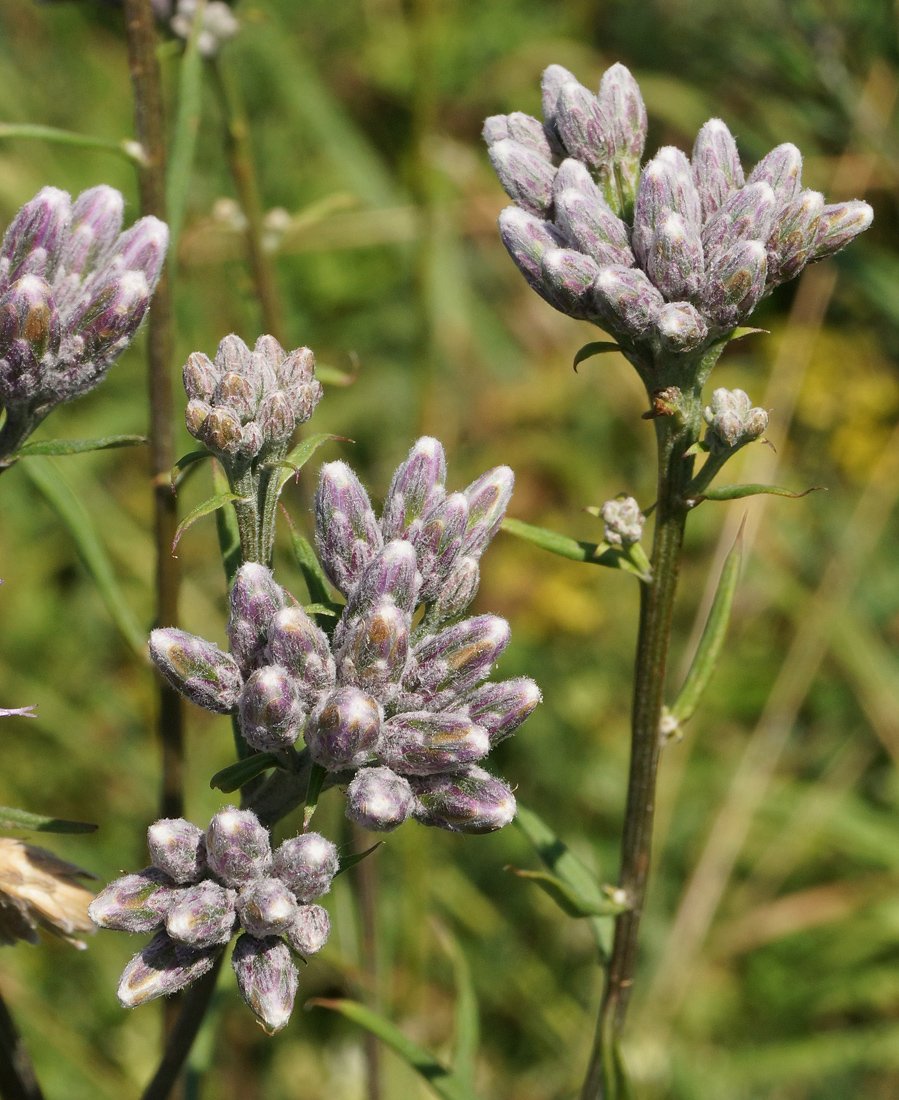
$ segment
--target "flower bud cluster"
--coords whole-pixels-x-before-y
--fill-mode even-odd
[[[705,441],[713,453],[719,453],[741,446],[758,438],[768,427],[768,413],[760,407],[753,407],[751,400],[745,392],[739,389],[729,391],[723,387],[713,391],[710,406],[704,407],[703,416],[708,426]]]
[[[873,213],[867,203],[857,201],[826,205],[822,194],[801,187],[801,153],[788,143],[771,150],[746,178],[733,137],[723,121],[712,119],[701,128],[690,159],[676,147],[664,147],[639,171],[646,132],[646,114],[639,88],[627,68],[617,63],[605,73],[595,96],[560,65],[551,65],[543,74],[543,123],[522,113],[488,118],[483,130],[492,164],[513,205],[498,218],[502,240],[529,284],[556,308],[572,317],[589,320],[619,338],[627,350],[639,346],[653,354],[691,351],[742,323],[771,288],[796,276],[806,264],[834,254],[870,225]]]
[[[148,829],[148,845],[153,866],[111,882],[94,900],[88,910],[93,921],[103,928],[156,935],[126,966],[118,985],[118,998],[123,1007],[133,1007],[183,988],[210,970],[236,931],[239,935],[231,958],[241,995],[269,1032],[276,1032],[288,1023],[298,982],[291,951],[310,957],[326,944],[330,930],[328,913],[316,900],[327,892],[339,866],[336,846],[315,832],[288,839],[272,852],[269,833],[252,812],[229,806],[215,814],[205,832],[184,819],[162,819]]]
[[[603,504],[600,510],[600,515],[605,522],[604,535],[605,541],[612,546],[626,548],[641,540],[646,517],[640,511],[637,501],[632,497],[626,496],[613,499]]]
[[[29,430],[54,406],[85,393],[101,381],[110,366],[130,342],[143,319],[162,270],[168,242],[168,227],[153,216],[139,219],[129,230],[122,232],[124,197],[110,186],[97,186],[81,193],[74,202],[66,192],[47,186],[21,209],[5,233],[0,251],[0,402],[10,416],[31,421]]]
[[[317,539],[324,571],[348,600],[330,639],[288,595],[262,564],[246,563],[238,572],[230,595],[229,654],[204,640],[170,628],[152,632],[150,654],[172,684],[200,706],[223,713],[236,713],[242,734],[253,748],[269,752],[289,748],[303,738],[314,763],[348,778],[347,814],[368,828],[389,832],[410,817],[453,830],[481,832],[502,827],[515,815],[515,800],[508,786],[475,766],[529,716],[541,697],[531,679],[485,682],[509,640],[508,623],[493,615],[457,619],[475,596],[481,555],[499,527],[512,492],[513,474],[504,466],[489,471],[461,492],[446,493],[444,450],[436,439],[419,439],[395,473],[379,520],[356,474],[342,461],[324,465],[315,499]],[[423,623],[413,629],[414,613],[424,604]]]
[[[201,24],[197,38],[197,50],[205,57],[215,57],[224,41],[234,36],[241,26],[228,5],[222,0],[208,0],[201,14]],[[182,39],[189,39],[197,9],[197,0],[177,0],[176,10],[169,20],[170,29]]]

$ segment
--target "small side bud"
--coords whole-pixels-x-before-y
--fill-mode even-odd
[[[391,769],[403,775],[427,775],[444,772],[482,759],[490,751],[490,739],[485,729],[477,725],[461,713],[421,711],[396,714],[384,724],[378,756]]]
[[[833,255],[844,247],[859,234],[869,228],[873,219],[873,210],[866,202],[855,200],[849,202],[825,206],[821,216],[811,258],[816,261]]]
[[[260,939],[269,936],[279,936],[286,932],[295,922],[298,907],[294,896],[285,884],[276,878],[266,877],[244,886],[237,901],[237,913],[242,927],[252,935]]]
[[[660,311],[656,323],[656,329],[663,345],[669,350],[677,352],[691,351],[698,347],[708,336],[708,328],[704,319],[691,303],[685,302],[674,302],[666,304]]]
[[[157,666],[172,686],[197,705],[217,713],[232,713],[236,709],[243,685],[243,678],[237,664],[233,658],[208,641],[175,628],[164,628],[152,631],[149,641],[150,654]]]
[[[196,949],[175,942],[162,930],[127,965],[120,978],[117,993],[118,1000],[123,1007],[133,1008],[162,996],[170,995],[189,985],[210,970],[222,948],[217,946],[203,949]]]
[[[149,853],[153,865],[170,877],[174,882],[180,885],[195,883],[202,877],[206,866],[205,832],[197,826],[182,818],[159,820],[149,827],[147,836]]]
[[[340,867],[336,846],[318,833],[309,832],[283,842],[274,853],[272,872],[292,893],[299,902],[307,904],[330,891],[331,882]]]
[[[530,715],[541,700],[541,693],[535,682],[527,677],[493,683],[486,683],[464,697],[461,702],[471,719],[486,730],[490,740],[491,748],[511,735]]]
[[[171,939],[181,944],[200,949],[228,943],[234,933],[236,892],[210,880],[205,880],[181,892],[177,902],[168,912],[166,919],[166,931]]]
[[[114,930],[141,933],[154,931],[162,926],[167,912],[180,896],[180,892],[170,878],[154,866],[135,874],[127,875],[114,881],[96,896],[88,908],[89,917],[100,927]]]
[[[272,858],[269,834],[253,812],[228,806],[214,814],[206,833],[207,863],[210,870],[228,886],[240,887],[261,877],[269,872]]]
[[[640,510],[636,500],[628,495],[605,502],[601,507],[600,514],[605,523],[604,532],[604,540],[611,545],[625,549],[641,539],[645,522],[645,517]]]
[[[414,817],[422,824],[465,833],[485,833],[498,830],[512,821],[516,812],[515,798],[508,786],[477,766],[472,766],[456,774],[428,776],[411,780],[417,801]]]
[[[759,437],[768,427],[768,414],[764,409],[752,406],[751,400],[745,392],[739,389],[731,391],[724,388],[714,390],[710,405],[703,410],[704,419],[709,426],[706,438],[713,452],[722,452],[748,443]]]
[[[498,531],[511,498],[514,486],[514,473],[508,466],[499,466],[487,471],[463,490],[468,506],[468,519],[460,553],[477,559]]]
[[[368,831],[389,832],[397,828],[407,820],[414,808],[414,798],[408,780],[385,767],[361,769],[349,785],[346,793],[347,801],[346,816]]]
[[[329,937],[331,928],[329,915],[321,905],[312,904],[299,906],[294,923],[285,933],[287,941],[292,949],[307,957],[318,953],[325,945]]]
[[[280,938],[259,939],[244,933],[236,942],[232,955],[232,964],[242,998],[259,1019],[268,1033],[272,1034],[284,1028],[289,1021],[298,984],[298,975],[288,948]]]

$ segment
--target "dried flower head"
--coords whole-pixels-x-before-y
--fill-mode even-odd
[[[37,929],[42,929],[69,942],[80,949],[86,946],[76,933],[92,933],[97,929],[87,913],[94,894],[77,880],[94,877],[90,873],[60,859],[48,850],[9,838],[0,838],[0,945],[7,945],[21,939],[33,944],[38,942]]]

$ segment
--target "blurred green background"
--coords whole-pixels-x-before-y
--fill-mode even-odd
[[[875,226],[856,245],[764,302],[756,323],[770,331],[732,346],[713,377],[771,410],[770,443],[744,449],[728,481],[770,479],[794,489],[827,486],[805,499],[706,504],[691,517],[671,680],[683,675],[721,562],[745,514],[747,559],[725,655],[700,714],[663,755],[654,874],[627,1051],[639,1097],[684,1100],[890,1100],[899,1094],[899,524],[899,260],[896,243],[899,186],[897,8],[886,0],[340,0],[265,0],[238,5],[242,28],[219,59],[245,103],[290,347],[309,344],[320,362],[356,376],[352,385],[328,388],[313,425],[353,439],[319,454],[352,462],[380,502],[392,471],[418,433],[436,433],[448,447],[451,488],[461,488],[491,464],[509,463],[518,477],[510,515],[595,542],[600,527],[584,510],[624,490],[652,503],[652,432],[638,379],[620,356],[603,356],[571,371],[572,354],[597,331],[560,315],[527,289],[499,242],[494,220],[505,202],[478,135],[486,114],[539,110],[539,72],[556,61],[593,87],[608,64],[623,60],[640,81],[650,115],[649,153],[664,143],[689,148],[702,121],[720,115],[735,133],[747,166],[784,140],[805,152],[804,182],[834,199],[864,197],[875,207]],[[589,931],[504,867],[536,865],[517,830],[466,839],[407,825],[378,852],[378,989],[366,989],[354,875],[340,877],[328,902],[335,930],[327,949],[303,972],[299,996],[369,996],[412,1037],[449,1058],[461,966],[446,945],[459,944],[472,974],[483,1025],[477,1079],[481,1096],[537,1100],[574,1095],[586,1063],[600,988]],[[38,704],[37,720],[6,719],[0,729],[0,802],[101,824],[94,836],[52,838],[53,849],[107,880],[145,864],[144,828],[158,815],[153,678],[124,642],[64,526],[21,463],[0,484],[0,705]],[[545,703],[496,757],[496,767],[605,881],[614,881],[625,787],[637,583],[625,575],[567,562],[500,534],[487,557],[476,609],[507,615],[514,635],[499,672],[537,678]],[[2,951],[0,985],[28,1039],[48,1096],[79,1100],[136,1096],[155,1068],[162,1019],[156,1005],[125,1013],[114,1000],[115,977],[140,942],[103,932],[80,954],[58,941]],[[116,140],[133,134],[121,12],[110,6],[0,0],[0,121],[50,125]],[[194,1053],[192,1094],[223,1100],[355,1100],[365,1095],[363,1034],[321,1009],[297,1010],[287,1031],[269,1040],[240,1003],[228,968],[211,1022]],[[220,104],[208,78],[176,272],[177,352],[173,373],[193,349],[210,353],[231,330],[252,342],[263,328],[238,228]],[[143,631],[153,625],[151,502],[145,453],[139,449],[51,460],[93,516],[125,602]],[[103,181],[121,189],[138,215],[134,168],[118,155],[30,140],[0,139],[0,225],[45,183],[76,192]],[[38,438],[77,438],[146,430],[144,343],[139,338],[95,393],[52,414]],[[212,520],[204,519],[181,540],[184,627],[224,643],[224,583]],[[233,757],[228,720],[189,710],[187,816],[203,823],[225,800],[207,779]],[[431,1093],[400,1061],[383,1055],[383,1097],[392,1100]],[[284,501],[306,532],[317,458]],[[320,808],[322,832],[351,843],[335,791]],[[182,514],[210,492],[204,469],[179,494]],[[162,47],[165,86],[174,101],[181,47]],[[303,588],[284,544],[275,555],[281,583]],[[191,450],[178,396],[180,454]]]

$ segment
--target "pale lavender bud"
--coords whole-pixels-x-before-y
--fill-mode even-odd
[[[624,162],[639,162],[643,154],[648,123],[645,105],[638,84],[628,69],[619,62],[605,71],[601,80],[597,97],[602,113],[609,120],[614,160]]]
[[[726,253],[743,241],[767,241],[774,226],[778,205],[772,188],[766,181],[760,181],[746,186],[729,197],[703,228],[701,237],[706,256],[707,269],[711,269]]]
[[[664,147],[643,168],[635,200],[632,245],[638,261],[645,264],[657,224],[665,213],[673,211],[681,215],[688,226],[697,230],[701,224],[701,207],[688,161],[681,151],[672,147]]]
[[[408,780],[385,767],[360,769],[346,790],[347,801],[346,816],[367,830],[385,832],[393,831],[406,821],[412,812],[414,805],[414,798]]]
[[[127,270],[144,274],[150,295],[154,291],[161,275],[169,240],[169,233],[167,225],[155,217],[147,216],[140,219],[119,237],[108,262],[96,277],[102,280],[107,269],[113,273]]]
[[[292,949],[305,956],[317,954],[325,945],[329,937],[331,928],[329,915],[321,905],[311,904],[299,906],[294,923],[285,933],[287,941]]]
[[[342,643],[335,657],[340,684],[357,687],[385,706],[395,698],[408,664],[410,641],[410,619],[408,614],[397,607],[389,596],[377,601],[374,607],[348,624],[342,635]]]
[[[798,275],[810,258],[824,209],[824,196],[817,192],[805,190],[781,211],[767,244],[768,285],[786,281]]]
[[[267,936],[280,936],[292,926],[296,919],[298,906],[293,894],[283,882],[276,878],[266,877],[244,886],[237,901],[237,913],[242,927],[250,934],[260,939]]]
[[[592,312],[591,286],[600,270],[599,264],[588,255],[569,249],[550,249],[545,252],[541,261],[541,277],[547,300],[562,312],[576,319],[588,319]]]
[[[633,497],[624,496],[605,502],[600,509],[600,515],[605,522],[604,533],[604,540],[612,546],[625,548],[641,540],[646,517],[640,511],[637,501]]]
[[[506,138],[490,146],[489,158],[503,188],[509,197],[525,209],[536,215],[544,215],[552,203],[552,186],[556,171],[550,161],[541,153],[510,138]]]
[[[302,424],[310,419],[323,395],[323,388],[314,375],[315,360],[312,351],[306,347],[302,347],[289,353],[276,368],[276,375],[278,383],[288,396],[296,424]]]
[[[221,375],[209,357],[200,352],[194,352],[188,358],[182,373],[185,390],[189,398],[198,400],[206,403],[210,402],[221,379]]]
[[[471,720],[486,730],[490,740],[491,748],[512,734],[529,716],[541,700],[542,696],[536,683],[528,678],[518,678],[510,680],[484,684],[465,696],[461,701]]]
[[[189,887],[180,893],[177,903],[168,911],[166,918],[166,931],[169,937],[178,943],[200,949],[228,943],[234,931],[237,893],[211,880],[206,880]]]
[[[488,833],[504,827],[514,818],[516,811],[515,797],[508,786],[477,766],[472,766],[456,774],[428,776],[411,780],[417,801],[414,817],[422,824],[465,833]]]
[[[221,951],[221,946],[199,949],[176,943],[162,930],[128,963],[120,978],[117,993],[118,1000],[123,1007],[133,1008],[159,997],[170,995],[189,985],[210,970]]]
[[[735,141],[728,127],[722,120],[715,118],[706,122],[697,135],[693,150],[692,166],[695,183],[701,200],[703,217],[707,220],[722,206],[732,193],[744,185],[744,175]]]
[[[27,403],[39,397],[60,399],[57,380],[48,375],[60,346],[60,317],[49,286],[41,277],[26,274],[13,284],[0,300],[0,402],[7,406]]]
[[[237,705],[243,681],[239,667],[233,658],[208,641],[175,628],[165,628],[152,631],[149,641],[150,654],[157,666],[172,686],[197,705],[217,713],[232,713]]]
[[[230,593],[230,613],[227,629],[231,650],[241,668],[247,671],[259,666],[264,655],[270,625],[275,616],[286,604],[284,591],[275,581],[270,570],[259,563],[249,562],[239,568]]]
[[[727,330],[734,327],[754,309],[764,292],[767,269],[765,246],[759,241],[751,240],[739,244],[724,256],[714,269],[710,271],[701,297],[701,308],[707,319],[721,330]]]
[[[556,129],[569,155],[575,157],[596,171],[611,159],[611,144],[612,140],[610,120],[605,116],[596,97],[575,79],[562,84],[556,101],[554,121]]]
[[[242,439],[242,426],[239,418],[229,408],[211,408],[210,412],[203,418],[200,430],[202,441],[213,451],[220,455],[236,454],[241,449]]]
[[[330,890],[331,882],[340,867],[336,845],[318,833],[309,832],[284,841],[274,853],[272,874],[288,888],[299,902],[306,904],[325,894]]]
[[[400,537],[416,522],[420,520],[444,499],[445,493],[446,461],[443,447],[439,441],[432,437],[425,436],[418,439],[410,450],[407,457],[394,473],[385,501],[380,524],[385,542]]]
[[[680,301],[695,296],[704,282],[704,255],[699,233],[687,224],[681,214],[671,211],[664,213],[657,223],[650,248],[646,267],[647,273],[655,285],[669,301]]]
[[[200,441],[204,440],[203,430],[206,420],[212,412],[212,407],[206,402],[192,397],[188,402],[185,412],[185,424],[190,434]]]
[[[656,328],[663,345],[671,351],[680,352],[695,350],[706,338],[709,331],[706,323],[694,306],[686,302],[673,302],[663,306],[656,322]]]
[[[833,255],[871,225],[873,218],[873,211],[868,203],[858,200],[825,206],[821,216],[812,254],[810,259],[816,261]]]
[[[290,399],[284,391],[276,390],[265,395],[260,405],[258,415],[258,422],[261,428],[263,437],[267,443],[278,444],[287,442],[295,431],[296,423]]]
[[[0,251],[0,292],[26,275],[35,275],[50,282],[54,277],[71,219],[71,200],[68,193],[53,187],[45,187],[21,208],[5,233]]]
[[[464,491],[468,506],[468,519],[461,549],[462,555],[478,558],[498,531],[505,515],[514,487],[514,473],[508,466],[500,466],[490,469],[469,485]]]
[[[768,426],[768,414],[764,409],[752,406],[750,397],[740,389],[731,391],[720,387],[713,392],[710,406],[706,406],[703,411],[704,418],[709,427],[706,438],[713,452],[720,452],[749,442],[759,437]]]
[[[798,148],[790,143],[783,143],[767,154],[753,169],[746,181],[748,185],[760,182],[766,182],[771,186],[780,205],[792,202],[796,197],[800,189],[800,183],[802,163],[802,156]]]
[[[201,878],[206,868],[205,831],[183,818],[159,820],[149,827],[147,836],[149,853],[152,863],[179,885],[194,883]]]
[[[554,183],[554,205],[563,191],[573,190],[581,194],[593,204],[597,203],[608,206],[604,197],[589,171],[580,161],[572,157],[566,157],[560,165],[557,171]]]
[[[489,147],[499,141],[510,138],[508,116],[506,115],[497,115],[493,116],[489,116],[485,121],[482,128],[482,138]]]
[[[104,264],[121,231],[124,206],[124,199],[120,192],[106,185],[100,185],[82,192],[73,204],[70,230],[61,248],[60,269],[67,275],[79,275]]]
[[[270,872],[272,859],[270,840],[268,832],[252,811],[239,809],[229,805],[214,815],[206,832],[207,866],[225,885],[238,888]]]
[[[286,351],[274,336],[266,334],[258,337],[254,348],[247,361],[246,370],[253,378],[262,391],[277,386],[277,377],[279,368],[287,356]]]
[[[114,881],[96,896],[89,906],[89,917],[100,927],[115,930],[142,933],[154,931],[163,925],[166,913],[182,894],[171,878],[155,867],[150,867],[138,873],[127,875]]]
[[[579,189],[569,187],[556,193],[555,208],[556,224],[572,244],[601,265],[633,266],[635,260],[630,247],[629,233],[626,225],[608,206],[596,188],[596,198],[585,194]]]
[[[481,759],[490,751],[490,741],[487,731],[470,720],[463,713],[418,711],[398,714],[384,723],[378,753],[379,759],[396,772],[407,775],[429,775],[457,768]]]
[[[215,366],[221,377],[231,371],[241,374],[246,372],[250,365],[252,353],[242,339],[232,333],[223,338],[220,342],[215,357]]]
[[[366,492],[353,471],[346,463],[339,461],[326,464],[322,467],[314,504],[317,542],[323,567],[334,585],[346,596],[355,587],[364,569],[383,545],[382,535]]]
[[[435,597],[452,569],[461,549],[469,518],[468,501],[464,493],[454,493],[431,509],[422,522],[421,528],[411,539],[416,552],[419,571],[423,578],[418,597],[420,601],[430,601]]]
[[[365,614],[386,597],[390,598],[402,612],[410,615],[415,608],[422,579],[417,569],[417,559],[414,547],[406,540],[394,539],[381,549],[366,566],[350,596],[341,619],[334,633],[334,645],[339,648],[354,620]]]
[[[316,626],[301,607],[293,606],[279,610],[269,624],[266,654],[269,663],[286,667],[296,679],[299,697],[308,704],[318,692],[332,689],[335,681],[335,666],[326,634]]]
[[[213,404],[219,407],[229,409],[243,424],[253,419],[259,406],[259,390],[245,373],[234,370],[228,370],[220,378],[213,396]]]
[[[415,663],[407,678],[407,690],[419,694],[430,703],[443,692],[461,693],[485,679],[510,640],[509,624],[503,619],[490,615],[481,615],[446,627],[435,635],[426,638],[415,647],[413,654]]]
[[[242,426],[239,444],[235,453],[246,458],[252,458],[259,454],[265,444],[265,440],[262,429],[257,421],[253,420]]]
[[[289,1021],[298,984],[298,975],[287,946],[281,939],[272,937],[259,939],[244,933],[236,942],[232,955],[232,964],[242,998],[259,1019],[269,1035],[280,1031]]]
[[[663,297],[642,270],[623,267],[604,267],[593,284],[594,305],[598,316],[605,325],[634,339],[642,338],[656,323],[664,303]]]
[[[112,282],[105,284],[89,299],[83,312],[77,314],[67,322],[68,331],[75,334],[80,343],[81,369],[70,372],[65,387],[64,399],[69,399],[94,387],[102,377],[110,364],[129,344],[147,311],[152,292],[142,271],[128,269]]]
[[[253,672],[247,681],[239,700],[239,723],[242,735],[249,745],[261,751],[271,751],[287,748],[296,742],[302,730],[306,712],[302,705],[296,680],[286,669],[276,666],[266,666]]]
[[[332,772],[358,766],[365,762],[377,746],[381,723],[381,711],[376,701],[356,687],[344,687],[326,698],[313,712],[306,725],[304,735],[312,760]]]
[[[476,594],[480,579],[478,560],[473,557],[460,555],[456,560],[452,570],[441,585],[434,599],[432,611],[438,623],[456,617],[470,604]]]
[[[558,100],[563,85],[570,82],[577,83],[576,77],[569,71],[562,66],[553,64],[546,68],[543,73],[541,82],[542,104],[542,111],[544,118],[544,130],[553,152],[558,155],[565,156],[565,149],[557,126]]]
[[[503,210],[498,219],[499,232],[505,247],[531,287],[552,304],[555,304],[543,285],[540,262],[544,253],[551,248],[565,247],[567,243],[562,233],[550,223],[542,220],[516,206],[510,206]]]

